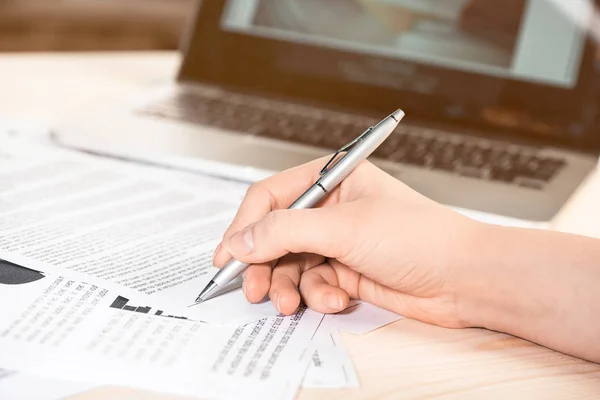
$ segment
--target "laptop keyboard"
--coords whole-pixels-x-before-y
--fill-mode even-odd
[[[138,112],[152,116],[208,125],[236,132],[243,132],[258,136],[317,146],[336,150],[353,139],[369,126],[376,124],[378,120],[290,104],[217,90],[180,91],[174,96],[145,107]],[[565,160],[557,158],[541,157],[534,148],[496,144],[482,140],[468,138],[438,130],[420,128],[401,123],[393,134],[372,155],[386,160],[419,167],[450,172],[475,178],[515,184],[539,190],[565,166]]]

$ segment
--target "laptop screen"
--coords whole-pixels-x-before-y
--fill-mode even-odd
[[[202,81],[379,117],[398,107],[408,112],[406,120],[451,129],[460,129],[486,136],[510,136],[585,149],[597,148],[600,141],[596,126],[597,93],[596,54],[579,22],[586,12],[585,1],[570,1],[569,13],[556,4],[562,0],[241,0],[216,1],[202,1],[180,78],[184,80]]]

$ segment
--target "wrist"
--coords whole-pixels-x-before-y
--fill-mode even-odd
[[[465,327],[478,327],[510,333],[518,326],[525,315],[539,312],[536,308],[543,309],[542,305],[531,301],[532,292],[527,289],[535,285],[535,275],[529,268],[529,260],[532,256],[531,242],[526,238],[535,232],[527,230],[476,222],[468,238],[466,254],[456,286],[457,314]]]
[[[512,228],[480,224],[469,236],[469,248],[464,252],[469,258],[464,260],[466,267],[459,270],[455,290],[457,314],[463,326],[479,327],[511,334],[565,353],[596,361],[600,360],[600,353],[596,346],[600,328],[596,317],[600,312],[600,305],[597,284],[600,274],[600,249],[597,239],[542,230]]]

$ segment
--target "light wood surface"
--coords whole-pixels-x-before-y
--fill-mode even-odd
[[[453,330],[436,327],[409,320],[403,320],[363,336],[342,335],[358,371],[361,388],[349,390],[302,390],[298,399],[455,399],[600,399],[600,365],[586,362],[549,350],[523,340],[499,333],[476,329]],[[175,75],[179,57],[173,53],[21,55],[0,55],[0,117],[25,118],[51,123],[87,107],[105,106],[111,102],[133,94],[147,86],[167,81]],[[600,237],[600,177],[596,172],[581,188],[557,218],[555,227],[560,230]],[[115,388],[101,388],[72,397],[73,400],[97,400],[180,399],[173,396]]]

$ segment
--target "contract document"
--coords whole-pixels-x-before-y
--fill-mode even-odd
[[[204,304],[194,305],[193,300],[217,270],[212,265],[212,253],[247,190],[248,184],[203,175],[110,160],[50,147],[9,145],[0,147],[0,302],[12,306],[0,312],[0,368],[5,368],[5,378],[0,381],[0,394],[36,380],[59,393],[75,392],[96,386],[117,385],[185,395],[220,398],[292,398],[300,386],[308,388],[339,388],[359,386],[353,363],[337,332],[365,333],[402,317],[355,300],[347,312],[327,317],[303,308],[294,316],[282,318],[270,302],[248,304],[236,281],[228,292]]]
[[[172,315],[152,313],[147,308],[132,310],[116,307],[115,303],[122,302],[123,297],[113,295],[108,290],[60,276],[48,274],[39,279],[23,283],[0,286],[0,303],[11,305],[0,310],[0,368],[57,380],[69,380],[86,384],[117,385],[191,396],[222,398],[239,398],[242,393],[248,398],[293,398],[303,380],[315,349],[313,340],[324,316],[303,308],[295,316],[266,318],[237,328],[203,323]]]
[[[108,289],[134,300],[171,311],[187,317],[214,323],[237,325],[277,316],[277,311],[270,301],[252,305],[245,300],[238,281],[229,292],[207,302],[192,306],[199,292],[218,270],[212,266],[212,254],[232,218],[248,185],[209,177],[134,165],[61,150],[37,149],[32,157],[32,147],[6,146],[0,150],[0,258],[44,272],[56,273]]]

